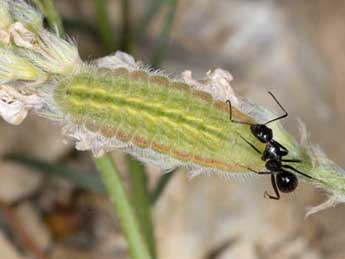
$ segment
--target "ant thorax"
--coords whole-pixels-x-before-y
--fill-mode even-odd
[[[275,160],[280,161],[282,157],[287,155],[288,153],[288,151],[284,149],[282,149],[282,146],[277,142],[273,140],[272,140],[266,144],[265,149],[263,152],[261,159],[264,161],[269,160]]]

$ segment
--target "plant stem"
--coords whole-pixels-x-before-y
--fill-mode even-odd
[[[155,188],[152,192],[150,196],[151,205],[154,206],[165,189],[167,185],[171,179],[175,172],[175,170],[172,171],[167,173],[166,173],[160,177],[157,184]]]
[[[116,210],[120,225],[128,243],[130,253],[133,259],[148,259],[152,258],[149,253],[147,247],[141,234],[140,229],[138,222],[128,198],[125,188],[122,182],[122,180],[109,155],[106,155],[102,157],[95,160],[97,167],[100,173],[105,186],[112,203]]]
[[[97,19],[98,27],[102,40],[104,47],[108,53],[110,53],[116,50],[117,48],[115,39],[112,30],[111,23],[109,17],[107,6],[107,0],[95,0],[96,13]]]
[[[177,0],[169,0],[168,5],[169,3],[169,10],[158,41],[153,55],[151,59],[151,62],[152,66],[156,68],[159,67],[164,57],[165,52],[169,37],[175,16],[177,4]]]
[[[132,33],[131,22],[130,1],[128,0],[123,0],[121,1],[122,9],[122,35],[121,50],[126,51],[124,52],[131,53],[132,51]]]
[[[3,159],[11,161],[23,166],[34,169],[35,172],[39,172],[47,174],[50,177],[58,177],[63,178],[68,181],[74,184],[75,186],[88,191],[104,193],[105,192],[104,187],[98,176],[93,174],[93,172],[87,172],[71,168],[62,163],[54,163],[38,159],[25,154],[15,153],[4,155]]]
[[[140,224],[143,235],[146,240],[149,250],[153,258],[156,258],[155,243],[154,235],[152,218],[151,211],[150,200],[147,189],[147,179],[144,167],[142,163],[137,160],[135,160],[131,157],[129,157],[129,163],[130,169],[129,169],[131,180],[132,199],[132,203],[136,211],[137,218]]]
[[[65,33],[64,31],[63,24],[61,18],[59,14],[56,10],[53,0],[41,0],[42,4],[43,4],[44,14],[46,17],[48,21],[50,28],[53,29],[57,28],[59,35],[63,37]]]
[[[142,36],[146,35],[147,28],[148,28],[151,22],[155,16],[161,8],[165,2],[167,0],[151,0],[151,2],[147,9],[146,8],[145,14],[144,14],[142,19],[136,29],[136,33],[137,37],[135,37],[140,39]]]

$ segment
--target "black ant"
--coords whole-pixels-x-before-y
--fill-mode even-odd
[[[282,162],[286,162],[299,163],[303,161],[295,159],[281,159],[288,154],[288,150],[278,142],[273,139],[273,131],[265,125],[289,116],[287,112],[271,92],[268,92],[279,106],[283,110],[284,114],[263,124],[255,124],[243,121],[232,120],[232,106],[230,100],[225,101],[229,104],[230,112],[230,121],[234,123],[249,125],[252,133],[259,141],[266,144],[265,149],[262,154],[256,147],[241,136],[239,136],[259,154],[261,154],[261,159],[264,161],[268,160],[265,165],[265,166],[268,171],[258,172],[252,169],[248,168],[251,171],[260,174],[270,174],[273,188],[276,196],[273,196],[265,192],[265,197],[267,196],[271,199],[280,200],[280,195],[278,189],[284,193],[292,192],[297,188],[298,182],[296,175],[284,169],[289,169],[310,179],[311,177],[289,165],[282,164]]]
[[[275,194],[275,196],[270,195],[266,190],[264,196],[272,199],[279,200],[280,196],[279,191],[284,193],[288,193],[294,191],[297,187],[298,183],[298,179],[295,174],[284,169],[288,169],[293,171],[308,178],[312,178],[311,177],[289,165],[283,164],[282,165],[282,161],[287,162],[300,163],[302,160],[292,159],[287,159],[281,160],[269,159],[265,164],[265,166],[268,171],[263,171],[259,172],[247,167],[246,168],[251,171],[258,174],[267,174],[271,175],[271,181]],[[251,146],[257,153],[262,154],[256,147],[241,136],[240,136],[243,140]]]
[[[272,159],[280,161],[282,157],[288,155],[288,150],[282,145],[273,139],[273,134],[272,129],[266,126],[268,124],[279,120],[284,118],[288,116],[288,114],[286,111],[276,98],[271,92],[268,92],[279,106],[283,110],[284,114],[276,118],[270,120],[263,124],[254,124],[249,122],[243,121],[239,121],[232,119],[232,106],[230,100],[227,100],[226,103],[228,103],[230,110],[230,121],[234,123],[241,124],[249,125],[252,133],[259,141],[266,144],[265,150],[263,151],[261,159],[265,161],[268,159]]]

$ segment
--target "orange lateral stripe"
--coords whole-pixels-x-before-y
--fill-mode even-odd
[[[167,87],[168,87],[170,83],[168,79],[166,77],[160,76],[152,76],[149,78],[149,82],[154,84],[163,85]]]
[[[180,152],[176,150],[171,149],[170,152],[171,155],[176,158],[182,161],[187,161],[191,160],[192,156],[192,154],[191,154]]]
[[[190,154],[181,152],[160,144],[153,142],[151,146],[154,151],[165,154],[170,155],[175,158],[182,161],[191,161],[198,164],[208,167],[214,168],[226,171],[240,171],[244,169],[238,165],[224,163],[224,162],[212,159],[203,158],[199,156],[194,156]],[[150,142],[141,137],[133,137],[133,144],[134,144],[142,148],[147,148]],[[116,137],[121,141],[128,142],[131,138],[131,136],[124,133],[118,130]]]
[[[86,130],[87,129],[92,132],[98,132],[99,130],[99,128],[97,124],[93,122],[89,122],[85,123]]]
[[[136,80],[140,80],[144,82],[147,82],[149,80],[149,76],[144,71],[136,70],[137,71],[132,71],[130,74],[131,79]]]
[[[209,93],[197,90],[193,90],[192,95],[198,97],[203,100],[209,103],[212,103],[213,99],[213,98]]]
[[[166,146],[155,143],[152,143],[152,146],[153,150],[154,150],[160,153],[168,154],[170,150],[171,149]]]
[[[233,114],[233,118],[234,116],[237,120],[244,121],[251,123],[255,123],[255,121],[241,112],[234,108],[232,110]],[[230,113],[230,110],[229,105],[224,102],[218,100],[214,103],[214,107],[215,107],[220,110],[228,114]]]
[[[188,84],[183,83],[179,82],[171,82],[170,87],[174,88],[181,91],[186,92],[188,94],[190,94],[192,91]]]
[[[121,141],[126,142],[130,141],[131,137],[131,136],[120,131],[118,131],[116,135],[116,138],[120,140]]]
[[[115,136],[116,134],[116,129],[107,127],[101,128],[101,131],[100,131],[103,136],[107,138],[111,138]]]
[[[220,169],[226,171],[240,171],[244,169],[241,166],[237,165],[233,165],[227,164],[223,162],[211,159],[206,159],[198,156],[194,156],[192,159],[192,161],[202,165],[214,168]]]
[[[142,138],[135,136],[133,139],[133,143],[138,146],[142,148],[147,148],[149,146],[149,142]]]

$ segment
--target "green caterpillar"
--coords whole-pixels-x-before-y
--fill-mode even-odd
[[[116,69],[96,68],[86,68],[78,74],[59,82],[54,90],[54,98],[58,107],[73,125],[74,130],[83,131],[95,145],[106,149],[121,148],[146,162],[148,161],[167,169],[177,166],[185,165],[195,169],[209,170],[220,172],[248,172],[244,165],[259,169],[260,158],[248,148],[247,144],[238,139],[239,133],[259,147],[263,147],[252,135],[247,127],[230,123],[229,118],[229,109],[224,101],[217,100],[209,93],[194,88],[184,82],[171,80],[167,77],[142,70],[123,68]],[[252,120],[247,116],[236,110],[234,116],[242,120]],[[245,149],[247,155],[243,155],[240,149]]]

